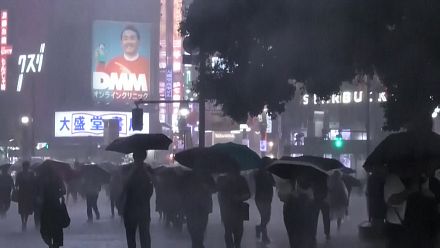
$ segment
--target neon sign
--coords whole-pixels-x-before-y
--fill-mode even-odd
[[[0,25],[1,29],[0,34],[0,84],[0,91],[6,91],[7,81],[7,57],[11,55],[12,53],[12,46],[8,45],[7,38],[8,38],[7,33],[8,35],[8,14],[7,10],[4,10],[0,11]]]

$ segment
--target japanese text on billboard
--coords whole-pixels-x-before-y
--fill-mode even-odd
[[[55,112],[55,137],[64,137],[99,136],[103,136],[104,132],[104,121],[110,119],[117,119],[119,122],[119,136],[123,137],[131,135],[135,133],[148,133],[149,129],[149,115],[144,112],[143,119],[143,131],[134,131],[132,127],[132,112],[119,112],[97,111],[70,111],[68,112]]]

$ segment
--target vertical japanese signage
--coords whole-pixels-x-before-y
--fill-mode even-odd
[[[183,89],[182,84],[183,77],[182,72],[182,55],[183,51],[182,46],[182,38],[179,30],[180,28],[180,24],[182,21],[183,11],[182,13],[183,0],[173,0],[173,30],[172,34],[173,40],[172,65],[173,77],[173,89],[172,94],[173,100],[182,100],[182,93]],[[173,129],[177,129],[178,121],[178,113],[180,105],[179,103],[174,103],[173,106],[172,123]]]
[[[148,113],[144,113],[143,118],[143,131],[134,131],[132,127],[132,112],[120,112],[98,111],[70,111],[68,112],[55,112],[55,137],[73,137],[102,136],[104,135],[104,120],[114,119],[118,120],[119,126],[119,136],[123,137],[131,135],[135,133],[149,133],[149,117]]]
[[[166,92],[165,94],[166,88],[166,78],[167,56],[167,27],[166,23],[167,19],[167,0],[160,0],[160,23],[159,27],[160,31],[159,30],[160,35],[159,60],[159,90],[160,100],[165,100]],[[166,117],[167,109],[165,103],[159,103],[159,121],[162,123],[166,123]]]
[[[1,10],[0,13],[0,29],[1,27],[0,34],[0,81],[0,91],[6,91],[7,83],[7,57],[12,54],[12,46],[8,45],[8,14],[7,10]]]
[[[165,99],[168,100],[172,100],[173,98],[173,73],[171,68],[167,68],[166,72],[165,93]]]
[[[147,23],[136,23],[105,21],[95,21],[93,24],[93,49],[92,53],[93,61],[92,66],[93,76],[92,89],[94,98],[97,102],[108,103],[131,103],[135,100],[148,98],[150,88],[150,61],[151,39],[151,25]]]

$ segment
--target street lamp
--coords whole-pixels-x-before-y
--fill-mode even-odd
[[[21,124],[26,125],[28,125],[30,122],[30,118],[27,116],[22,116],[21,119]]]
[[[180,102],[179,112],[180,116],[184,118],[186,118],[190,113],[189,105],[188,102],[182,102],[181,104]]]
[[[33,149],[34,143],[33,130],[32,121],[31,117],[25,115],[20,118],[21,128],[21,144],[22,156],[23,160],[30,160],[34,153]]]

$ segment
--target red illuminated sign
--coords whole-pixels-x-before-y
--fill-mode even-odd
[[[8,45],[7,41],[8,27],[8,13],[6,10],[2,10],[1,12],[0,10],[0,29],[1,27],[0,36],[0,87],[0,91],[6,91],[7,79],[7,57],[12,54],[12,46]]]

